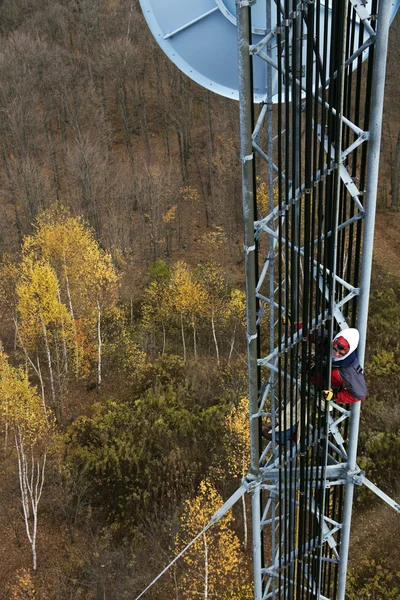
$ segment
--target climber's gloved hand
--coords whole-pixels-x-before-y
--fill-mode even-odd
[[[322,393],[324,400],[327,402],[331,401],[334,397],[334,394],[332,389],[327,389],[329,390],[323,390]]]

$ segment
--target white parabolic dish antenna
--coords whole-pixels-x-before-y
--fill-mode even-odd
[[[165,53],[176,66],[188,76],[202,86],[221,95],[238,100],[238,68],[236,18],[235,0],[140,0],[141,7],[151,32]],[[266,35],[266,3],[272,0],[258,0],[251,8],[252,19],[253,44],[259,43]],[[256,103],[265,100],[267,75],[266,61],[255,55],[253,65],[254,98]],[[321,0],[320,30],[324,28],[324,11],[328,9],[330,18],[332,0]],[[271,29],[273,33],[276,23],[276,4],[272,1],[272,20]],[[272,60],[275,64],[277,60],[276,46],[272,40]],[[362,11],[370,13],[371,0],[362,4]],[[393,0],[392,20],[398,8],[400,0]],[[277,89],[273,89],[273,94],[276,102]],[[305,47],[303,47],[303,63],[305,63]],[[363,57],[368,56],[365,50]],[[368,32],[363,37],[368,38]]]

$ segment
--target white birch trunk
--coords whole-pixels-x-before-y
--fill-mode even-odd
[[[69,280],[67,272],[67,270],[65,262],[65,257],[64,260],[64,269],[65,275],[66,287],[68,299],[70,313],[74,324],[74,329],[75,327],[75,321],[74,312],[73,308],[71,295],[70,291]]]
[[[58,390],[61,394],[61,387],[62,371],[63,367],[62,362],[63,358],[60,362],[60,357],[59,346],[56,334],[53,334],[55,361],[56,373],[58,385]]]
[[[217,364],[220,365],[219,349],[216,334],[214,316],[214,306],[212,309],[211,317],[211,321],[213,337],[215,345],[217,360]]]
[[[44,413],[47,419],[47,411],[45,397],[45,388],[41,371],[39,357],[37,354],[37,369],[35,369],[39,379],[41,388],[41,394]]]
[[[183,349],[184,363],[186,363],[186,345],[184,331],[183,319],[183,315],[184,314],[180,313],[181,325],[181,333],[182,337]]]
[[[36,548],[37,536],[38,514],[38,507],[42,494],[46,461],[46,452],[44,453],[42,465],[40,467],[40,459],[35,459],[32,452],[31,459],[31,466],[29,467],[24,448],[23,440],[19,431],[15,436],[15,441],[18,459],[18,465],[21,499],[27,536],[31,547],[33,570],[36,571],[37,567],[37,552]],[[30,513],[32,512],[33,523],[30,522]]]
[[[101,328],[101,309],[99,301],[97,301],[97,311],[98,315],[97,322],[98,349],[98,388],[100,392],[102,381],[102,354],[101,349],[102,351]]]
[[[206,537],[206,533],[203,533],[204,551],[205,559],[204,580],[204,600],[208,600],[209,570],[208,549],[208,547]]]
[[[231,358],[233,351],[235,342],[236,330],[237,325],[235,322],[235,324],[232,336],[230,343],[230,350],[228,360],[228,364],[230,364]]]
[[[26,473],[26,462],[23,445],[21,438],[19,433],[15,435],[15,443],[17,451],[18,459],[18,467],[19,479],[21,495],[21,499],[23,510],[26,529],[29,541],[31,542],[29,527],[30,508],[29,503],[27,491],[26,480],[27,480]]]

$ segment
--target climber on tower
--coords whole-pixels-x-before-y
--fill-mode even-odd
[[[350,404],[358,402],[366,398],[367,392],[363,371],[358,359],[356,352],[359,342],[359,333],[357,329],[353,328],[347,328],[338,333],[333,340],[332,353],[331,389],[322,391],[325,400],[333,400],[340,403]]]

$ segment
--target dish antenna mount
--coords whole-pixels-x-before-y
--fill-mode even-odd
[[[203,87],[220,95],[239,100],[237,37],[237,24],[235,0],[167,0],[140,0],[141,7],[151,32],[166,55],[180,70]],[[259,103],[265,101],[267,89],[267,73],[264,48],[266,36],[272,43],[272,53],[268,59],[272,66],[277,66],[277,50],[273,40],[276,32],[276,22],[273,17],[269,32],[266,25],[266,2],[249,0],[251,7],[253,55],[253,70],[254,102]],[[331,1],[321,1],[320,28],[326,27],[329,36],[332,14]],[[359,1],[360,22],[364,13],[369,15],[369,0],[365,5]],[[302,54],[303,71],[305,75],[306,55],[306,36],[304,36]],[[393,4],[392,20],[400,3],[396,0]],[[272,101],[277,102],[276,81],[272,93]],[[367,49],[363,53],[363,60],[367,55]],[[365,39],[370,34],[366,30]],[[327,20],[324,11],[328,11]]]

